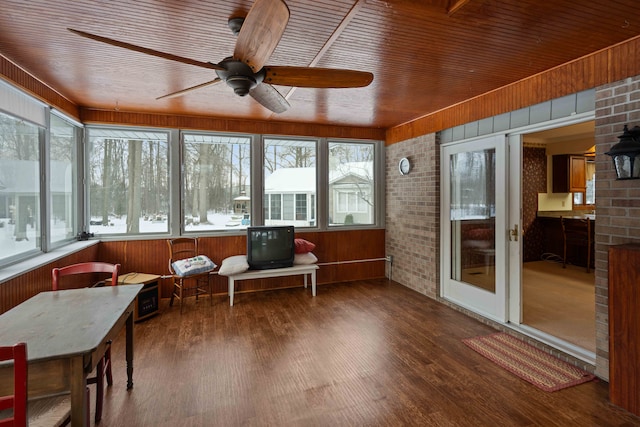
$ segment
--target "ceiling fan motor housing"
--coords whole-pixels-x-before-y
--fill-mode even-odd
[[[263,81],[265,73],[262,69],[255,73],[253,71],[248,65],[241,61],[230,58],[227,58],[219,64],[225,68],[224,70],[215,70],[221,80],[225,81],[227,85],[231,87],[238,96],[246,96],[250,90]]]
[[[243,22],[244,24],[245,17],[232,17],[228,19],[228,25],[234,35],[238,35],[242,27]]]

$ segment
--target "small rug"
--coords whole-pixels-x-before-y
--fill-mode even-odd
[[[461,340],[469,347],[500,366],[544,391],[551,392],[584,383],[593,380],[595,376],[530,345],[514,337],[504,333],[495,333],[490,335]]]

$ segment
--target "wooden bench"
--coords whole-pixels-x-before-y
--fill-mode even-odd
[[[304,275],[304,287],[307,288],[307,275],[311,276],[312,296],[316,297],[316,270],[320,268],[314,264],[309,265],[295,265],[291,267],[274,269],[256,270],[249,270],[245,272],[228,276],[228,292],[230,300],[230,306],[233,306],[234,299],[235,281],[266,278],[280,277],[296,275]]]

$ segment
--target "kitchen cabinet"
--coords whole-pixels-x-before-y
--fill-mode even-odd
[[[564,243],[562,227],[560,217],[538,217],[537,220],[541,226],[542,232],[542,250],[544,254],[555,255],[561,262],[563,255],[563,247]],[[588,258],[586,248],[571,244],[567,246],[567,263],[572,265],[586,268],[588,259],[590,259],[590,269],[595,268],[595,249],[593,243],[590,248],[590,255]],[[591,224],[590,223],[591,241],[595,242],[595,221],[590,218]],[[570,221],[577,221],[583,217],[564,216]]]
[[[563,154],[565,155],[554,155],[552,158],[552,191],[555,193],[573,193],[580,192],[584,193],[586,190],[586,159],[584,156]]]

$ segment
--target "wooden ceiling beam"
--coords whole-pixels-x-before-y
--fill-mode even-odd
[[[350,10],[323,46],[308,65],[310,67],[316,66],[321,59],[331,47],[342,33],[352,19],[354,18],[358,11],[364,4],[364,0],[356,0],[356,1]],[[285,97],[288,101],[295,91],[297,87],[292,87]]]

